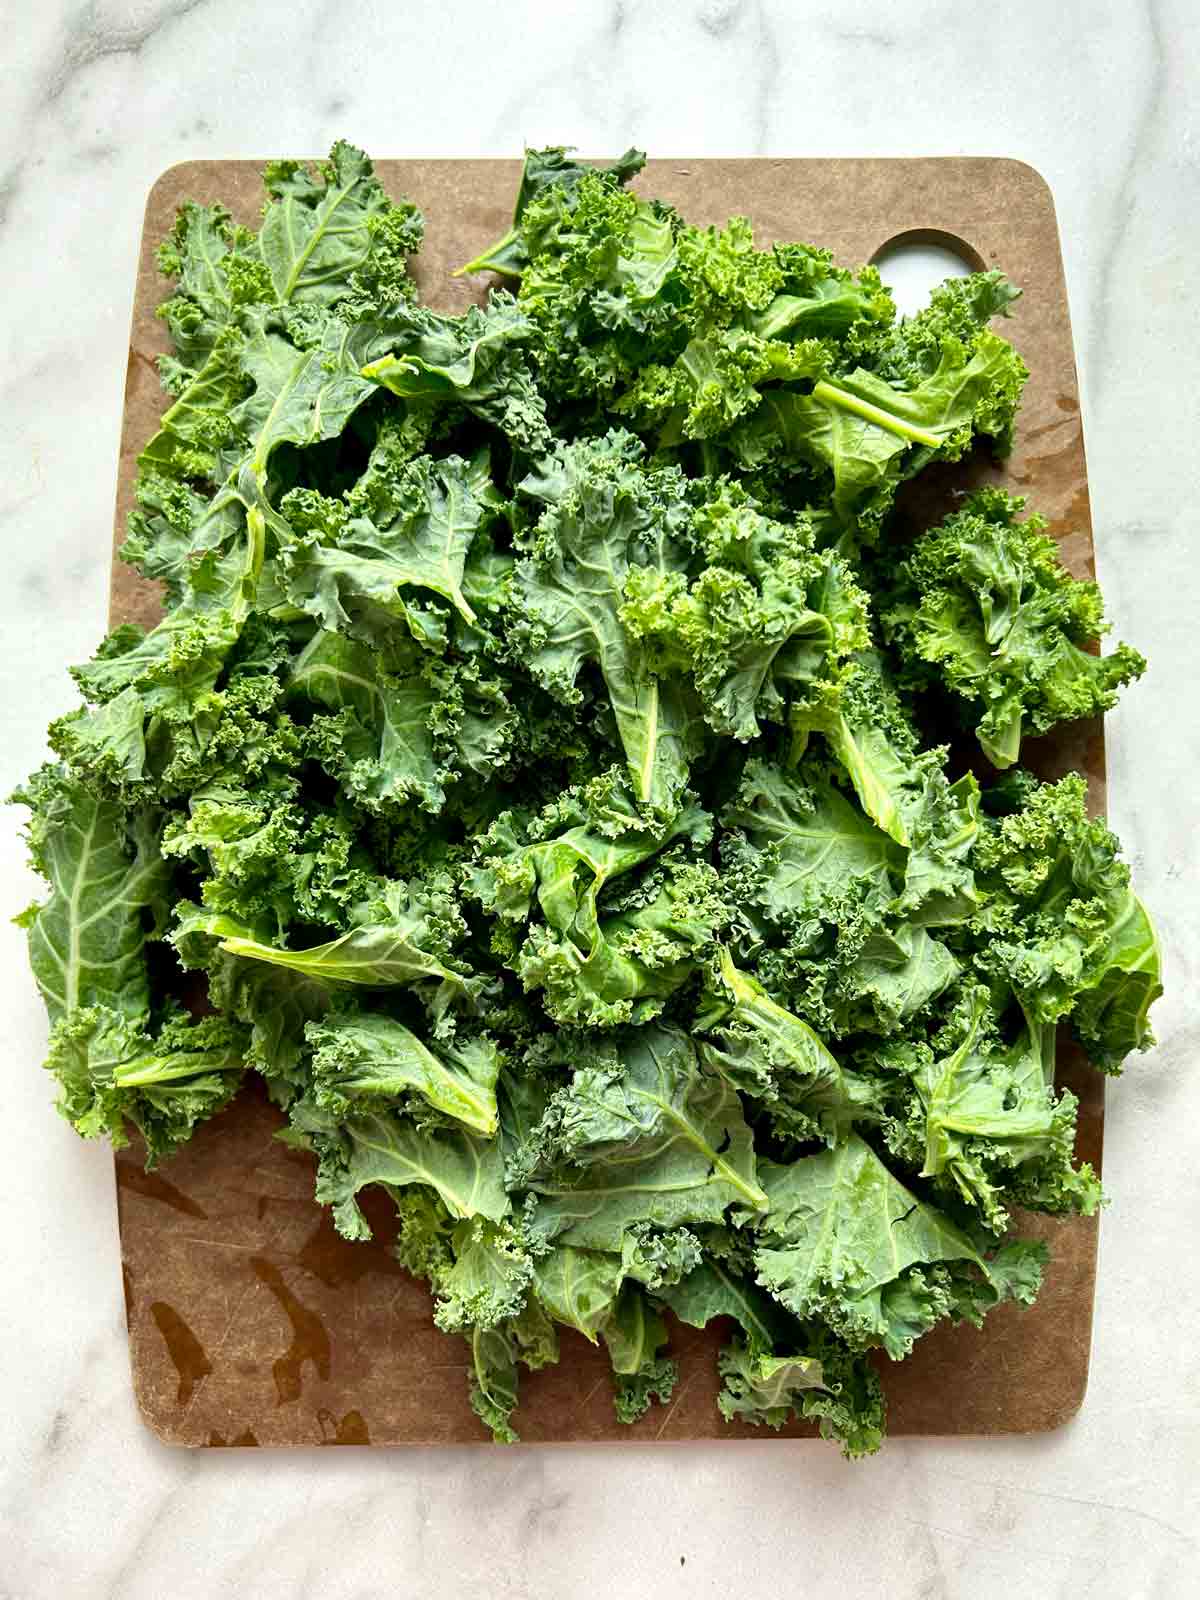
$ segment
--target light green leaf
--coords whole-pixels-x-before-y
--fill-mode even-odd
[[[233,418],[254,443],[248,461],[236,477],[239,490],[251,508],[259,502],[270,456],[280,444],[309,445],[341,434],[354,411],[373,393],[373,386],[359,375],[352,327],[331,319],[318,346],[302,351],[277,333],[269,331],[266,317],[254,320],[242,351],[241,361],[255,386],[253,393],[237,407]],[[257,482],[257,489],[246,487],[247,469]]]
[[[444,1332],[493,1327],[521,1314],[533,1276],[533,1265],[512,1225],[474,1217],[459,1222],[452,1232],[454,1264],[436,1276],[438,1304],[434,1319]]]
[[[1074,1014],[1074,1026],[1096,1063],[1108,1071],[1118,1070],[1125,1055],[1132,1049],[1145,1049],[1153,1040],[1148,1014],[1151,1004],[1162,994],[1160,951],[1153,922],[1139,898],[1130,890],[1113,915],[1102,954],[1097,964],[1097,978],[1081,995]]]
[[[765,1421],[774,1426],[781,1425],[793,1408],[797,1392],[825,1387],[821,1362],[812,1356],[794,1355],[774,1356],[764,1351],[745,1350],[745,1359],[737,1359],[727,1354],[722,1357],[722,1375],[728,1380],[720,1398],[722,1412],[728,1421],[737,1416],[752,1414],[752,1420]],[[728,1381],[736,1376],[743,1381],[736,1388]],[[739,1345],[736,1350],[741,1357],[744,1348]],[[797,1413],[803,1415],[803,1408],[796,1406]]]
[[[717,1403],[727,1422],[735,1419],[780,1428],[791,1415],[819,1420],[822,1437],[839,1439],[848,1458],[878,1451],[883,1437],[885,1406],[878,1376],[863,1357],[854,1355],[827,1336],[807,1334],[804,1352],[777,1355],[754,1339],[735,1339],[719,1356],[719,1369],[725,1382]]]
[[[227,1105],[237,1090],[245,1065],[246,1032],[223,1018],[206,1018],[196,1022],[185,1016],[171,1017],[156,1035],[146,1025],[105,1006],[83,1006],[62,1016],[52,1031],[46,1067],[60,1082],[59,1110],[85,1138],[106,1134],[115,1148],[127,1144],[126,1122],[137,1128],[145,1138],[148,1168],[170,1155],[192,1135],[196,1125]]]
[[[663,578],[681,563],[666,511],[655,504],[652,492],[636,468],[623,463],[600,443],[589,460],[586,444],[564,454],[568,486],[539,522],[540,538],[536,556],[518,563],[513,581],[528,641],[526,659],[529,670],[550,692],[567,701],[578,700],[577,678],[586,662],[596,662],[605,681],[637,798],[665,816],[672,815],[686,781],[694,729],[684,684],[651,671],[644,647],[627,633],[620,620],[627,578],[633,568],[649,569]]]
[[[961,454],[975,425],[982,431],[999,431],[990,414],[997,390],[1018,396],[1025,370],[1009,344],[984,330],[969,356],[961,346],[945,345],[939,367],[912,390],[901,390],[861,368],[836,380],[817,382],[810,397],[789,396],[791,438],[802,452],[834,472],[834,508],[850,522],[859,504],[899,477],[898,462],[914,445],[934,453],[949,445],[953,455]]]
[[[990,1014],[986,989],[974,990],[969,1022],[959,1046],[943,1057],[923,1060],[913,1075],[924,1126],[924,1177],[946,1178],[968,1204],[978,1208],[994,1231],[1001,1232],[1008,1222],[1003,1190],[1019,1168],[1016,1193],[1020,1200],[1039,1209],[1094,1212],[1102,1196],[1090,1166],[1074,1168],[1075,1100],[1070,1095],[1054,1095],[1055,1029],[1053,1023],[1029,1024],[1016,1042],[1007,1048],[981,1036]]]
[[[480,1134],[491,1137],[497,1130],[496,1083],[501,1059],[495,1045],[485,1037],[454,1042],[423,1042],[403,1024],[384,1014],[358,1011],[336,1014],[324,1022],[310,1024],[306,1030],[308,1043],[314,1052],[312,1065],[314,1097],[341,1114],[360,1104],[384,1103],[410,1091],[420,1094],[430,1105]]]
[[[520,1314],[494,1327],[474,1330],[470,1338],[471,1357],[470,1399],[472,1408],[490,1430],[496,1443],[516,1443],[519,1438],[511,1424],[511,1413],[516,1407],[518,1395],[518,1361],[532,1371],[557,1361],[559,1353],[555,1329],[538,1302],[531,1297]]]
[[[50,740],[55,750],[77,771],[114,785],[135,784],[143,778],[146,762],[145,711],[142,699],[137,690],[131,686],[124,689],[111,700],[91,708],[82,708],[56,721],[50,728]]]
[[[855,961],[851,976],[858,1011],[863,1025],[884,1032],[899,1031],[903,1023],[923,1010],[930,1001],[948,989],[960,972],[960,966],[947,947],[921,927],[901,923],[893,932],[877,929],[866,937]]]
[[[197,558],[187,594],[148,635],[118,630],[93,662],[74,671],[87,697],[106,701],[133,684],[143,693],[148,708],[191,714],[199,697],[211,691],[254,606],[265,557],[268,527],[290,532],[266,496],[270,458],[280,444],[308,445],[340,434],[354,410],[372,393],[372,386],[358,376],[357,359],[347,355],[350,330],[334,320],[328,323],[321,346],[302,352],[267,327],[265,314],[258,314],[242,348],[242,361],[256,388],[230,414],[239,431],[252,443],[202,514],[192,534],[192,554]]]
[[[893,841],[821,773],[805,773],[802,781],[759,758],[747,763],[736,798],[721,816],[725,827],[742,829],[764,863],[762,891],[766,908],[773,913],[814,909],[845,894],[848,883],[862,884],[882,898],[891,899],[891,874],[901,872],[905,856]]]
[[[159,853],[154,819],[145,812],[127,816],[116,802],[102,798],[95,787],[75,783],[60,769],[46,767],[16,797],[33,811],[28,833],[32,864],[50,882],[51,894],[43,904],[30,907],[17,921],[27,930],[31,966],[52,1022],[82,1007],[101,1005],[131,1017],[147,1012],[149,989],[143,951],[147,910],[161,917],[165,909],[166,870]]]
[[[1018,759],[1022,729],[1043,734],[1062,721],[1102,714],[1115,702],[1118,689],[1145,670],[1143,657],[1124,644],[1103,658],[1082,648],[1107,631],[1101,595],[1095,583],[1073,579],[1062,564],[1043,517],[1018,518],[1025,502],[992,488],[975,493],[956,512],[918,538],[895,573],[881,609],[885,631],[918,684],[939,683],[969,703],[980,744],[995,767],[1009,767]]]
[[[158,429],[137,457],[139,472],[158,471],[170,477],[216,479],[222,452],[234,447],[239,432],[231,413],[246,395],[247,379],[238,360],[241,342],[240,333],[220,338],[180,395],[161,417]]]
[[[593,1249],[578,1248],[559,1243],[545,1254],[535,1256],[533,1266],[535,1291],[543,1307],[554,1320],[577,1330],[594,1344],[611,1313],[623,1276],[621,1257]]]
[[[512,225],[507,232],[472,261],[457,269],[454,276],[489,271],[517,278],[528,261],[528,253],[521,235],[520,223],[530,203],[549,188],[570,196],[585,174],[599,171],[614,176],[620,183],[626,183],[644,166],[645,153],[631,148],[607,169],[568,157],[568,147],[553,146],[542,149],[526,149],[521,180],[518,187]]]
[[[909,1318],[915,1318],[919,1332],[952,1307],[949,1299],[935,1292],[927,1308],[923,1280],[911,1280],[919,1304],[910,1309],[905,1300],[910,1289],[908,1269],[955,1261],[971,1262],[986,1276],[984,1261],[972,1241],[944,1215],[920,1201],[900,1183],[863,1139],[852,1133],[840,1145],[784,1166],[763,1162],[762,1175],[770,1209],[758,1219],[759,1243],[754,1254],[760,1282],[799,1318],[820,1317],[855,1343],[885,1343],[898,1358],[912,1343]]]
[[[835,758],[847,774],[865,812],[881,830],[902,846],[910,845],[911,837],[903,803],[903,790],[910,777],[911,758],[891,741],[885,728],[878,723],[853,716],[843,704],[836,690],[825,690],[810,704],[791,707],[791,727],[800,742],[812,731],[823,734]]]
[[[614,1404],[618,1420],[630,1425],[646,1413],[654,1399],[666,1405],[679,1378],[678,1364],[659,1355],[668,1342],[667,1328],[661,1315],[650,1303],[641,1287],[628,1282],[623,1285],[612,1312],[601,1331],[612,1365],[615,1385]]]
[[[604,1067],[582,1068],[546,1113],[553,1126],[549,1150],[570,1164],[555,1168],[555,1175],[535,1175],[530,1185],[538,1196],[536,1226],[545,1236],[579,1247],[620,1251],[626,1228],[643,1220],[668,1229],[684,1223],[718,1222],[732,1203],[757,1211],[765,1208],[767,1198],[756,1180],[753,1144],[738,1097],[719,1077],[700,1068],[693,1045],[683,1035],[659,1028],[647,1028],[629,1036],[616,1060]]]
[[[423,1183],[434,1189],[453,1218],[484,1217],[498,1222],[510,1212],[510,1202],[504,1188],[502,1158],[496,1141],[479,1138],[461,1128],[418,1129],[414,1124],[390,1114],[361,1112],[344,1120],[334,1120],[327,1113],[300,1101],[290,1110],[291,1125],[310,1140],[320,1157],[316,1193],[318,1201],[332,1206],[337,1229],[347,1238],[369,1238],[370,1230],[355,1198],[362,1189],[376,1183],[393,1189]]]
[[[469,624],[477,619],[463,591],[465,559],[489,513],[492,495],[486,457],[480,463],[469,464],[455,455],[436,462],[425,456],[412,464],[405,475],[404,492],[392,518],[377,523],[365,516],[355,516],[343,524],[333,538],[309,537],[284,546],[282,562],[289,597],[329,629],[352,630],[351,608],[363,600],[405,618],[408,610],[402,591],[411,588],[426,590],[447,600]]]
[[[351,713],[352,721],[338,728],[331,741],[330,765],[349,790],[370,810],[416,798],[427,811],[439,811],[445,799],[445,783],[450,774],[436,759],[430,721],[438,697],[435,689],[412,665],[403,677],[387,672],[379,653],[339,634],[318,630],[301,652],[288,679],[288,693],[331,710]]]
[[[394,881],[380,900],[360,909],[363,920],[333,940],[298,951],[263,942],[230,917],[185,904],[177,909],[177,925],[170,938],[186,957],[197,940],[217,939],[220,949],[238,957],[286,968],[334,988],[342,986],[376,988],[418,985],[432,989],[436,1010],[470,994],[473,986],[464,974],[452,969],[434,947],[429,922],[420,894],[411,894],[405,884]]]
[[[325,1015],[336,992],[317,977],[255,960],[238,959],[216,947],[207,962],[210,1001],[222,1012],[246,1024],[251,1029],[245,1062],[263,1076],[272,1099],[285,1108],[308,1086],[308,1050],[305,1038],[305,1025]]]
[[[987,824],[975,847],[976,866],[987,895],[984,926],[994,937],[981,942],[974,957],[979,970],[1011,987],[1029,1018],[1048,1023],[1079,1010],[1074,1025],[1092,1060],[1104,1070],[1117,1071],[1128,1052],[1152,1045],[1148,1009],[1161,990],[1158,947],[1152,923],[1130,886],[1128,868],[1119,856],[1119,842],[1100,819],[1088,818],[1087,789],[1083,776],[1072,772],[1055,784],[1037,784],[1023,776],[1013,788],[1007,814]]]
[[[313,181],[301,166],[274,180],[279,197],[267,207],[258,239],[279,303],[331,304],[348,291],[350,274],[367,260],[371,245],[370,221],[388,208],[387,198],[374,176],[372,164],[362,152],[341,140],[334,145],[320,184]]]
[[[534,381],[525,347],[531,342],[534,327],[509,295],[499,291],[490,296],[486,308],[472,306],[460,317],[442,317],[422,306],[392,306],[363,351],[362,377],[405,399],[458,402],[494,426],[513,443],[534,455],[546,450],[551,442],[543,401]]]
[[[501,817],[477,847],[482,861],[468,876],[469,891],[490,912],[518,922],[531,916],[534,894],[548,926],[534,923],[510,963],[528,989],[543,988],[547,1007],[557,1021],[611,1026],[626,1020],[645,1021],[662,1009],[662,1001],[677,989],[699,962],[726,910],[712,867],[667,855],[652,880],[644,878],[625,905],[602,919],[598,899],[607,888],[678,838],[702,843],[709,836],[710,817],[693,803],[682,803],[669,823],[652,825],[631,801],[623,778],[610,774],[595,782],[607,801],[601,813],[548,839],[538,838],[539,826],[531,825],[536,842],[523,844],[509,817]],[[558,821],[582,814],[565,799],[553,808]]]
[[[473,1411],[490,1430],[495,1443],[511,1444],[520,1442],[510,1420],[518,1401],[519,1378],[512,1343],[503,1328],[476,1329],[472,1331],[469,1342],[471,1358],[470,1385],[470,1401]]]
[[[800,1018],[773,1000],[756,978],[736,967],[727,949],[722,949],[719,964],[721,994],[715,995],[713,1007],[696,1022],[702,1032],[716,1028],[722,1043],[701,1042],[701,1059],[733,1087],[765,1101],[782,1133],[795,1138],[825,1137],[831,1141],[844,1137],[854,1120],[876,1121],[880,1114],[878,1087],[860,1074],[843,1068],[815,1032]]]
[[[737,1275],[717,1257],[707,1254],[705,1259],[677,1284],[661,1286],[654,1291],[655,1298],[661,1301],[682,1321],[693,1327],[703,1328],[718,1317],[733,1317],[752,1340],[769,1349],[784,1340],[796,1330],[791,1319],[778,1303],[754,1284]]]

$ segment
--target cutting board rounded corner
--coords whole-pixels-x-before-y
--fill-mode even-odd
[[[1040,169],[1022,158],[1014,157],[991,157],[986,159],[989,164],[1012,174],[1018,179],[1019,185],[1027,190],[1030,197],[1056,214],[1054,192],[1051,183]]]
[[[190,1437],[180,1431],[180,1417],[171,1415],[169,1409],[163,1406],[156,1391],[157,1363],[139,1360],[139,1345],[130,1329],[131,1376],[134,1405],[138,1420],[160,1447],[174,1451],[200,1448],[205,1441]]]
[[[173,215],[182,202],[205,188],[213,165],[212,161],[196,158],[189,158],[169,165],[157,174],[148,186],[145,208],[147,218],[159,219],[165,215]],[[148,228],[154,245],[158,243],[159,234]]]

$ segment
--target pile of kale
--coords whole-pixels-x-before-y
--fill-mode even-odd
[[[459,317],[419,304],[407,266],[423,235],[416,208],[389,200],[360,151],[338,143],[323,169],[274,162],[257,234],[216,206],[185,205],[159,259],[177,285],[161,309],[176,350],[160,364],[171,403],[143,454],[124,558],[164,586],[166,614],[157,628],[118,627],[74,675],[86,703],[50,729],[56,757],[23,788],[32,858],[52,892],[22,917],[52,1025],[49,1059],[65,1114],[84,1135],[141,1133],[150,1163],[167,1157],[257,1073],[288,1120],[280,1137],[315,1153],[318,1195],[349,1239],[369,1232],[356,1197],[377,1184],[396,1202],[398,1259],[431,1282],[437,1326],[470,1342],[473,1406],[499,1439],[511,1439],[518,1371],[556,1360],[560,1324],[608,1347],[619,1416],[635,1420],[676,1382],[664,1310],[697,1327],[726,1316],[736,1329],[721,1358],[723,1414],[778,1425],[795,1412],[858,1453],[878,1447],[884,1408],[872,1350],[899,1361],[929,1328],[1037,1294],[1045,1246],[1006,1238],[1013,1209],[1091,1214],[1103,1199],[1095,1173],[1073,1162],[1075,1099],[1054,1085],[1056,1027],[1066,1022],[1102,1071],[1151,1041],[1146,1014],[1159,989],[1155,934],[1079,775],[1045,785],[1019,766],[1023,737],[1102,712],[1144,663],[1125,645],[1103,658],[1085,648],[1105,630],[1098,589],[1066,575],[1042,521],[995,488],[959,497],[942,523],[920,531],[892,511],[898,488],[931,463],[1008,450],[1026,367],[989,323],[1017,293],[996,271],[947,282],[918,316],[900,321],[875,269],[852,274],[807,244],[755,248],[748,221],[703,229],[625,187],[642,156],[599,170],[552,149],[528,154],[512,230],[475,263],[512,281]],[[181,969],[205,975],[208,1005],[183,1005]]]

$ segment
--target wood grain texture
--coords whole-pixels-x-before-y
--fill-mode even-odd
[[[273,1139],[281,1118],[253,1086],[158,1173],[146,1175],[136,1144],[116,1155],[118,1201],[134,1387],[144,1419],[163,1441],[190,1446],[445,1443],[484,1441],[467,1399],[464,1345],[434,1328],[427,1289],[404,1274],[388,1251],[392,1230],[386,1199],[367,1193],[375,1240],[353,1245],[335,1236],[328,1211],[314,1203],[312,1160]],[[983,264],[1001,266],[1026,291],[1004,329],[1031,366],[1014,454],[1002,468],[976,460],[925,474],[902,503],[913,518],[938,518],[956,489],[988,480],[1031,495],[1076,576],[1093,575],[1091,525],[1074,353],[1053,200],[1040,175],[1020,162],[988,158],[651,161],[635,187],[676,204],[691,222],[720,223],[735,212],[751,217],[759,243],[798,238],[824,244],[849,266],[868,260],[898,235],[933,231],[961,241]],[[881,1359],[891,1434],[988,1434],[1053,1429],[1075,1414],[1086,1390],[1097,1251],[1096,1220],[1024,1219],[1020,1231],[1048,1239],[1054,1257],[1035,1308],[1000,1307],[982,1330],[939,1328],[898,1366]],[[674,1324],[671,1343],[683,1374],[673,1402],[625,1428],[613,1416],[606,1354],[565,1332],[560,1366],[523,1377],[517,1428],[526,1442],[763,1437],[763,1430],[723,1423],[716,1409],[716,1350],[729,1334],[723,1326],[701,1332]],[[260,206],[259,162],[190,162],[166,171],[149,193],[133,312],[116,514],[118,545],[131,507],[136,455],[166,406],[153,361],[168,345],[154,308],[165,292],[153,255],[182,200],[221,201],[251,225]],[[452,270],[507,227],[519,162],[421,160],[377,163],[384,186],[422,206],[428,231],[415,274],[425,301],[455,311],[486,293],[486,283],[452,278]],[[1094,810],[1104,803],[1104,749],[1100,723],[1086,723],[1030,747],[1034,765],[1047,777],[1072,768],[1086,772]],[[1104,1114],[1103,1081],[1064,1040],[1057,1076],[1080,1097],[1078,1153],[1099,1168]],[[114,559],[110,620],[154,622],[161,612],[159,590]]]

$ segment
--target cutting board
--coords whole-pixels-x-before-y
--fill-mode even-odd
[[[345,1243],[313,1196],[313,1162],[272,1138],[282,1119],[252,1085],[158,1172],[145,1174],[136,1144],[116,1154],[118,1204],[133,1382],[141,1415],[162,1440],[186,1446],[445,1443],[482,1441],[486,1435],[468,1405],[464,1344],[434,1328],[427,1288],[405,1275],[389,1252],[392,1228],[386,1196],[367,1193],[373,1242]],[[956,159],[652,160],[635,187],[675,204],[693,223],[720,223],[736,212],[752,219],[759,243],[798,239],[830,246],[839,262],[856,266],[905,236],[950,244],[976,265],[1001,266],[1026,291],[1005,330],[1031,368],[1014,454],[1002,469],[977,460],[926,474],[907,502],[908,515],[938,517],[955,488],[990,480],[1031,495],[1076,576],[1093,575],[1088,490],[1070,323],[1053,199],[1036,171],[1014,160]],[[1040,1431],[1065,1423],[1079,1407],[1086,1388],[1097,1250],[1096,1221],[1020,1218],[1021,1232],[1047,1239],[1053,1254],[1044,1292],[1031,1310],[1005,1305],[990,1315],[984,1329],[939,1327],[900,1365],[880,1358],[892,1436]],[[773,1437],[767,1430],[723,1422],[716,1408],[716,1352],[730,1330],[717,1324],[702,1332],[674,1324],[671,1345],[682,1372],[673,1400],[629,1428],[614,1421],[606,1354],[566,1331],[559,1366],[524,1376],[516,1424],[524,1441]],[[208,161],[177,165],[157,180],[148,198],[133,312],[116,514],[118,544],[131,506],[136,456],[165,405],[153,358],[168,347],[154,308],[166,291],[153,257],[182,200],[220,201],[253,226],[261,203],[260,162]],[[450,273],[507,227],[520,168],[513,160],[379,162],[385,188],[418,202],[426,216],[426,243],[414,271],[423,296],[435,309],[460,310],[487,287]],[[1093,809],[1104,809],[1104,752],[1101,726],[1078,724],[1030,753],[1044,777],[1072,768],[1087,772]],[[1058,1078],[1080,1098],[1078,1154],[1100,1168],[1104,1083],[1064,1039]],[[114,561],[110,620],[153,623],[160,614],[159,589]],[[813,1431],[796,1423],[784,1435]]]

